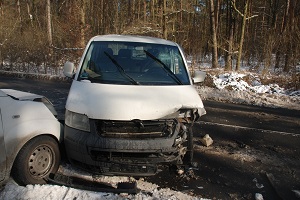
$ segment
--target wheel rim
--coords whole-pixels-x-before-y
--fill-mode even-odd
[[[52,166],[53,160],[53,154],[52,149],[45,145],[40,145],[42,146],[38,146],[32,153],[29,158],[28,167],[29,165],[29,171],[32,176],[39,177],[44,177],[50,170]]]

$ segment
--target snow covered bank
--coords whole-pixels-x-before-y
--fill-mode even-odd
[[[272,83],[268,84],[263,84],[259,77],[252,74],[245,74],[233,72],[229,73],[224,73],[216,75],[207,74],[205,86],[195,86],[203,100],[211,100],[234,103],[260,106],[278,108],[278,107],[291,109],[300,110],[300,90],[296,90],[286,89],[281,87],[277,84]]]

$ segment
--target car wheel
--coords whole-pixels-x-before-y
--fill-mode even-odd
[[[49,173],[55,173],[58,169],[60,161],[60,155],[59,146],[56,140],[49,136],[43,136],[39,136],[29,141],[22,147],[17,156],[14,162],[12,170],[12,175],[16,182],[21,185],[34,184],[42,184],[46,183],[45,179],[51,174]]]

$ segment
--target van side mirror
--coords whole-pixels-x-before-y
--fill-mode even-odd
[[[66,77],[73,78],[74,74],[74,63],[67,61],[64,65],[64,67],[63,72]]]
[[[194,74],[193,78],[191,79],[193,79],[193,83],[198,83],[203,82],[206,76],[206,72],[202,71],[195,71]]]

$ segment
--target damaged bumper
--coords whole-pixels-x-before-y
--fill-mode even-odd
[[[111,175],[152,175],[157,173],[157,166],[164,163],[173,164],[182,164],[184,156],[187,150],[184,144],[187,140],[187,133],[188,129],[184,123],[173,119],[171,120],[162,120],[142,121],[136,120],[128,121],[90,120],[90,132],[82,131],[66,126],[65,127],[65,145],[68,156],[72,164],[78,165],[95,173]]]

